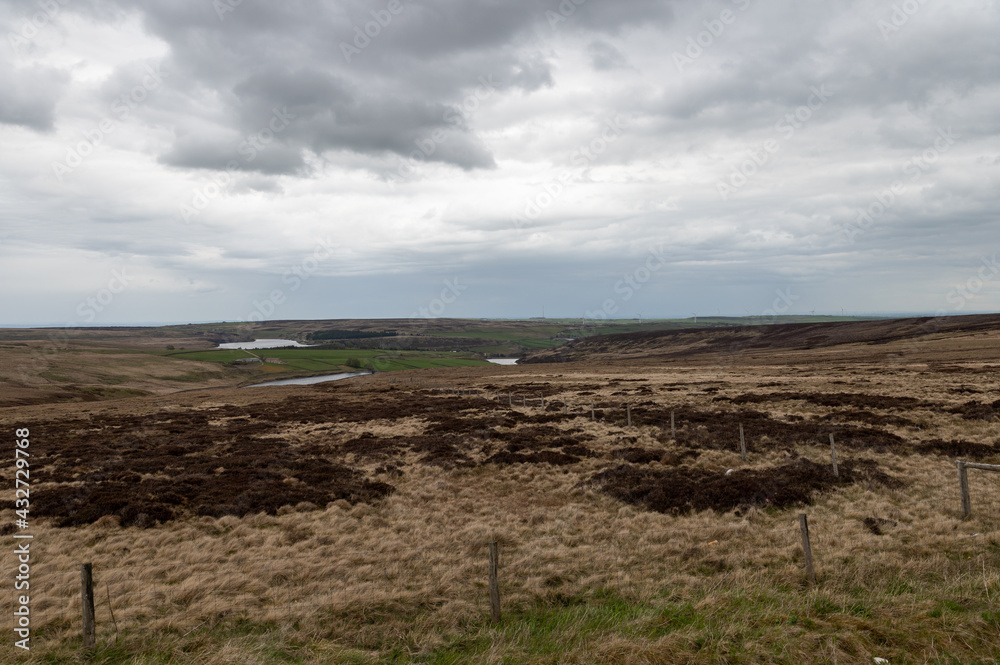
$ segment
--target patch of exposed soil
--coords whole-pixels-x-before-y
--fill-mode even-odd
[[[655,461],[660,461],[668,451],[650,449],[638,447],[627,447],[629,448],[620,449],[613,451],[613,457],[620,459],[633,464],[648,464]]]
[[[677,514],[697,510],[711,509],[725,511],[747,506],[782,508],[810,503],[815,493],[829,491],[839,486],[861,482],[874,485],[898,486],[902,484],[878,469],[877,463],[870,460],[851,460],[839,464],[840,477],[835,479],[829,466],[818,464],[802,458],[791,463],[768,469],[738,469],[727,475],[723,472],[685,467],[662,470],[623,465],[606,470],[592,477],[588,482],[621,501],[656,512]]]
[[[839,422],[850,421],[862,422],[873,425],[880,426],[911,427],[918,427],[917,423],[910,419],[900,416],[892,414],[882,414],[859,410],[850,410],[848,411],[840,411],[825,415],[819,420],[826,421],[835,421]]]
[[[467,459],[452,442],[426,437],[422,440],[398,440],[361,436],[338,447],[312,445],[297,449],[279,435],[283,427],[314,423],[353,422],[432,414],[442,419],[469,406],[469,401],[414,395],[388,395],[376,400],[340,396],[335,400],[321,394],[314,399],[299,399],[183,411],[165,410],[151,416],[107,415],[100,419],[76,419],[31,425],[40,443],[33,446],[43,483],[33,494],[33,515],[52,518],[61,526],[90,523],[105,515],[117,515],[125,526],[150,526],[186,515],[243,515],[256,512],[274,513],[282,506],[307,502],[320,506],[342,498],[352,503],[376,501],[393,491],[393,486],[368,479],[360,471],[327,458],[332,454],[352,453],[363,458],[389,457],[399,449],[420,452],[424,463],[446,466],[464,464]]]
[[[904,397],[855,393],[813,393],[791,392],[776,392],[774,393],[749,393],[732,397],[717,396],[717,401],[729,401],[734,404],[747,404],[799,400],[820,406],[829,407],[851,407],[859,409],[867,408],[894,409],[931,408],[940,405],[936,403],[911,397]]]
[[[473,466],[473,462],[468,455],[460,451],[453,437],[445,438],[422,436],[409,438],[411,449],[418,453],[423,453],[419,459],[421,463],[445,468],[466,467]]]
[[[399,451],[399,439],[393,438],[381,438],[365,432],[358,437],[341,444],[340,449],[345,453],[353,454],[365,458],[382,458]],[[323,452],[330,452],[330,447],[323,447]]]
[[[949,408],[948,412],[960,415],[967,420],[982,420],[990,422],[1000,417],[1000,399],[988,404],[973,400],[956,407]]]
[[[587,447],[582,445],[566,445],[561,448],[562,452],[579,457],[596,457],[599,455]]]
[[[562,448],[579,444],[580,442],[592,440],[592,435],[581,434],[576,430],[561,430],[550,425],[523,427],[512,432],[501,433],[497,434],[498,439],[507,443],[506,449],[510,452],[518,452],[526,449],[531,450],[539,450],[547,448]]]
[[[829,433],[833,433],[838,447],[860,450],[906,453],[912,450],[911,446],[899,436],[881,429],[809,420],[779,419],[755,410],[725,411],[698,410],[685,407],[676,409],[677,444],[696,449],[735,450],[739,445],[739,425],[743,425],[749,452],[757,452],[794,448],[800,445],[828,444]],[[632,409],[634,423],[654,425],[669,432],[671,410],[638,406]]]
[[[486,459],[486,463],[491,464],[505,465],[530,463],[534,464],[541,463],[545,463],[559,466],[573,464],[579,462],[580,458],[574,455],[556,451],[547,450],[539,452],[526,454],[520,453],[501,452]]]
[[[548,396],[557,394],[558,390],[553,388],[549,382],[527,382],[525,383],[511,384],[503,387],[504,392],[526,395],[530,399],[536,399],[542,396]],[[593,386],[594,389],[599,388],[599,386]]]
[[[960,440],[944,441],[939,438],[916,445],[915,450],[925,454],[941,454],[956,458],[978,460],[998,455],[1000,451],[996,446],[989,444],[984,444]]]
[[[55,518],[57,526],[89,525],[105,515],[118,515],[123,526],[152,527],[158,522],[166,522],[184,513],[217,517],[228,515],[240,516],[261,512],[275,514],[281,506],[309,502],[321,506],[341,498],[353,503],[374,501],[392,493],[393,487],[384,483],[368,481],[357,471],[317,458],[300,458],[284,468],[270,467],[264,459],[247,456],[245,466],[227,469],[218,473],[196,468],[177,468],[167,477],[146,477],[124,470],[101,472],[102,479],[88,478],[85,484],[42,489],[33,496],[33,515]],[[192,467],[218,465],[218,461],[193,459]]]
[[[863,523],[868,530],[875,535],[884,535],[887,530],[897,526],[897,522],[889,519],[876,517],[867,517],[862,520]]]

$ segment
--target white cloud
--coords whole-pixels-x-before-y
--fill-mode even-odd
[[[112,265],[132,265],[144,292],[159,295],[155,309],[124,293],[104,321],[237,318],[323,241],[335,248],[284,307],[281,316],[404,316],[439,290],[441,279],[459,274],[471,284],[453,315],[533,315],[541,299],[552,314],[574,316],[596,308],[650,247],[667,247],[671,264],[630,303],[649,316],[767,307],[775,290],[795,283],[802,311],[936,311],[956,280],[993,250],[1000,176],[998,11],[973,2],[927,5],[884,39],[877,22],[888,12],[883,3],[712,3],[621,2],[611,14],[592,2],[552,26],[546,16],[558,2],[414,1],[348,63],[339,48],[381,3],[274,3],[246,0],[221,20],[204,2],[70,4],[21,51],[0,54],[4,100],[0,105],[1,258],[4,283],[22,284],[1,303],[7,321],[71,319],[76,295],[100,282]],[[897,180],[904,188],[861,234],[844,233]],[[114,102],[135,93],[152,67],[164,76],[121,114]],[[913,163],[949,127],[957,139],[914,171]],[[0,20],[17,30],[20,4],[0,1]],[[996,290],[985,286],[966,306],[996,308]],[[830,99],[802,114],[817,86],[828,86]],[[89,153],[60,178],[53,166],[84,150]],[[761,164],[745,166],[768,140],[779,146]],[[724,198],[718,191],[743,166],[745,181]],[[604,138],[607,120],[622,118],[623,131]],[[114,125],[95,142],[95,129],[109,119]],[[533,204],[527,225],[513,221]],[[276,112],[290,118],[285,126],[272,125]],[[673,54],[692,58],[679,71]]]

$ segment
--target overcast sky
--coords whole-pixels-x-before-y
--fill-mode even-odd
[[[45,0],[0,3],[0,219],[1,322],[102,323],[300,318],[483,316],[643,317],[771,313],[963,313],[1000,310],[1000,39],[1000,3],[995,0],[724,0],[709,3],[644,0],[283,0]]]

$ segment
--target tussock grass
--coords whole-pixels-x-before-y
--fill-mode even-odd
[[[35,529],[34,650],[19,662],[69,662],[79,651],[78,563],[93,561],[97,586],[100,663],[871,663],[876,655],[895,663],[986,663],[1000,657],[1000,508],[995,503],[1000,477],[972,472],[973,517],[961,520],[954,460],[944,456],[843,450],[840,459],[871,458],[906,485],[896,489],[855,483],[818,496],[808,508],[780,510],[757,506],[736,512],[653,513],[616,501],[582,481],[619,461],[612,454],[623,445],[683,450],[684,422],[675,443],[656,426],[624,428],[613,418],[591,422],[589,401],[643,400],[665,407],[730,408],[714,396],[778,390],[761,384],[780,383],[800,391],[911,395],[948,404],[961,404],[969,397],[949,390],[971,384],[992,400],[1000,396],[990,374],[929,373],[924,367],[874,373],[853,366],[812,375],[807,368],[694,368],[625,370],[535,366],[456,375],[434,369],[412,387],[546,383],[550,401],[568,400],[579,412],[552,425],[594,437],[585,443],[598,455],[564,468],[542,464],[484,465],[450,469],[421,464],[413,453],[398,459],[404,474],[388,479],[397,491],[376,505],[287,506],[276,515],[188,519],[148,529],[120,528],[112,517],[87,527]],[[995,443],[1000,425],[924,408],[911,412],[886,410],[925,424],[919,429],[885,427],[914,443],[939,438]],[[419,417],[324,426],[290,424],[280,435],[302,446],[320,439],[346,441],[366,432],[382,437],[419,435]],[[707,450],[685,463],[708,470],[775,467],[790,453],[777,448],[741,461],[735,436],[732,449]],[[503,621],[490,625],[486,572],[486,542],[499,540]],[[808,512],[819,583],[811,588],[804,579],[796,514]],[[753,405],[773,416],[820,418],[838,409],[788,401]],[[202,408],[227,401],[272,398],[259,393],[178,400],[173,409]],[[829,449],[820,441],[792,452],[818,462],[828,462]],[[341,389],[377,395],[389,379],[367,379]],[[381,461],[351,458],[352,465],[375,476]],[[490,440],[468,435],[470,452]],[[879,520],[881,536],[865,525],[867,518]],[[2,659],[16,657],[5,644]],[[143,408],[163,409],[161,399]]]

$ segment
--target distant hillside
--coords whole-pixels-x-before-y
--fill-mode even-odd
[[[726,363],[744,360],[764,361],[807,356],[830,360],[881,360],[906,357],[909,361],[1000,360],[1000,314],[979,315],[894,319],[867,321],[810,323],[640,332],[605,335],[577,340],[558,348],[538,351],[522,359],[518,364],[563,362],[641,360],[688,363]]]

